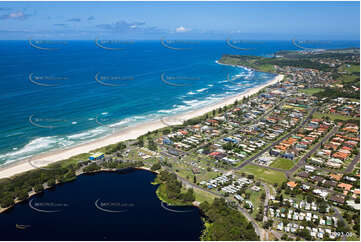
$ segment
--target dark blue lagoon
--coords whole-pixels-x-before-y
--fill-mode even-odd
[[[199,210],[195,207],[174,207],[163,204],[157,197],[155,192],[157,187],[151,184],[155,177],[153,173],[141,170],[129,170],[119,173],[100,173],[92,175],[81,175],[73,182],[60,185],[54,189],[32,197],[27,201],[17,205],[10,211],[0,214],[1,240],[198,240],[203,226]]]

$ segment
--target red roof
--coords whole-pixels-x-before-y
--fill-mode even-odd
[[[208,155],[215,156],[220,154],[220,152],[219,152],[213,152]]]

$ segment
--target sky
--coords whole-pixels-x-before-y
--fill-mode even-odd
[[[130,39],[149,40],[163,38],[211,40],[234,38],[268,40],[310,39],[339,40],[359,40],[360,34],[360,2],[355,2],[0,2],[0,40],[48,39],[91,40],[98,38]]]

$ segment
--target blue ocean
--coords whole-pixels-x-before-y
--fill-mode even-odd
[[[224,54],[233,54],[269,56],[280,50],[298,50],[290,41],[251,41],[237,44],[246,50],[232,47],[225,41],[120,41],[116,42],[82,41],[31,41],[0,41],[0,160],[0,164],[8,163],[50,150],[61,149],[87,142],[139,123],[189,111],[217,102],[225,97],[237,94],[264,83],[273,78],[273,74],[258,72],[248,69],[217,64],[216,60]],[[359,47],[359,41],[339,41],[337,42],[324,42],[309,44],[315,48],[334,48]]]

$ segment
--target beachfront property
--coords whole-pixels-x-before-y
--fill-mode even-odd
[[[104,158],[104,153],[96,153],[92,154],[90,157],[89,155],[89,160],[94,161],[100,160]]]
[[[283,66],[275,66],[276,71],[285,75],[282,81],[273,83],[247,99],[239,100],[232,105],[215,110],[200,118],[177,126],[168,126],[155,132],[150,132],[142,137],[126,143],[125,147],[103,153],[90,154],[89,160],[97,162],[82,163],[76,174],[101,169],[122,169],[135,160],[140,163],[132,163],[129,167],[143,167],[157,171],[166,171],[172,173],[188,187],[194,188],[195,198],[199,199],[197,192],[202,191],[201,199],[211,202],[208,196],[224,198],[235,209],[239,208],[242,213],[256,220],[258,224],[280,232],[281,234],[295,237],[309,235],[314,239],[320,240],[325,238],[338,239],[337,233],[339,222],[344,216],[350,226],[358,225],[353,218],[349,218],[347,214],[355,215],[359,209],[360,190],[359,185],[359,167],[356,159],[359,154],[359,124],[352,120],[359,117],[359,112],[352,110],[359,108],[359,103],[346,98],[333,100],[329,103],[326,99],[304,93],[308,88],[325,88],[334,83],[332,75],[307,68],[298,68]],[[330,114],[348,118],[345,120],[339,120]],[[334,209],[340,209],[340,216]],[[91,166],[96,163],[99,167]]]
[[[327,203],[326,207],[313,202],[302,201],[291,206],[298,210],[303,208],[304,212],[279,213],[276,217],[298,221],[317,222],[317,226],[307,228],[315,239],[327,238],[336,238],[335,228],[323,228],[322,226],[335,226],[329,222],[340,219],[330,215],[330,206],[341,206],[347,202],[355,207],[353,201],[359,198],[359,190],[352,187],[350,183],[359,181],[359,176],[351,176],[349,181],[341,177],[338,182],[333,180],[329,171],[320,169],[324,168],[337,170],[348,165],[355,156],[351,155],[359,141],[357,137],[359,130],[359,125],[343,122],[341,127],[339,122],[322,116],[318,116],[319,111],[315,107],[321,101],[315,97],[298,92],[309,86],[306,76],[312,75],[311,85],[322,87],[314,81],[321,77],[323,85],[327,85],[328,76],[316,71],[289,68],[291,72],[296,71],[298,76],[292,76],[304,84],[300,84],[291,78],[287,79],[282,87],[276,84],[269,87],[261,94],[254,97],[252,102],[254,110],[252,110],[250,104],[240,104],[230,109],[218,119],[214,117],[201,124],[195,126],[200,132],[203,142],[200,143],[202,148],[197,149],[197,156],[208,157],[207,162],[223,168],[237,166],[272,143],[271,148],[265,153],[253,160],[251,164],[273,168],[275,163],[280,164],[286,160],[296,163],[303,157],[307,155],[305,163],[297,169],[295,180],[289,180],[286,184],[286,194],[306,194]],[[218,190],[224,195],[232,194],[234,199],[246,207],[251,207],[244,201],[249,201],[243,196],[239,195],[240,187],[235,186],[230,179],[220,177],[209,181],[203,181],[199,184],[211,190]],[[279,225],[285,233],[296,234],[306,226],[292,225]],[[278,107],[277,105],[283,98],[287,98],[287,103]],[[279,138],[292,130],[292,134],[283,139]],[[319,208],[326,213],[325,217],[319,216]],[[249,190],[256,192],[258,186],[250,186]],[[309,114],[317,112],[317,117]],[[358,117],[357,111],[355,112],[353,117]],[[345,135],[347,132],[354,135],[349,136]],[[233,132],[229,128],[230,124],[233,128]],[[329,149],[329,143],[333,148]],[[341,157],[349,157],[347,160]],[[343,101],[349,104],[348,100]],[[349,137],[346,140],[343,136]],[[321,105],[321,110],[325,106]],[[270,213],[274,213],[270,208]],[[272,217],[276,215],[268,214]],[[204,127],[203,131],[200,127]]]

